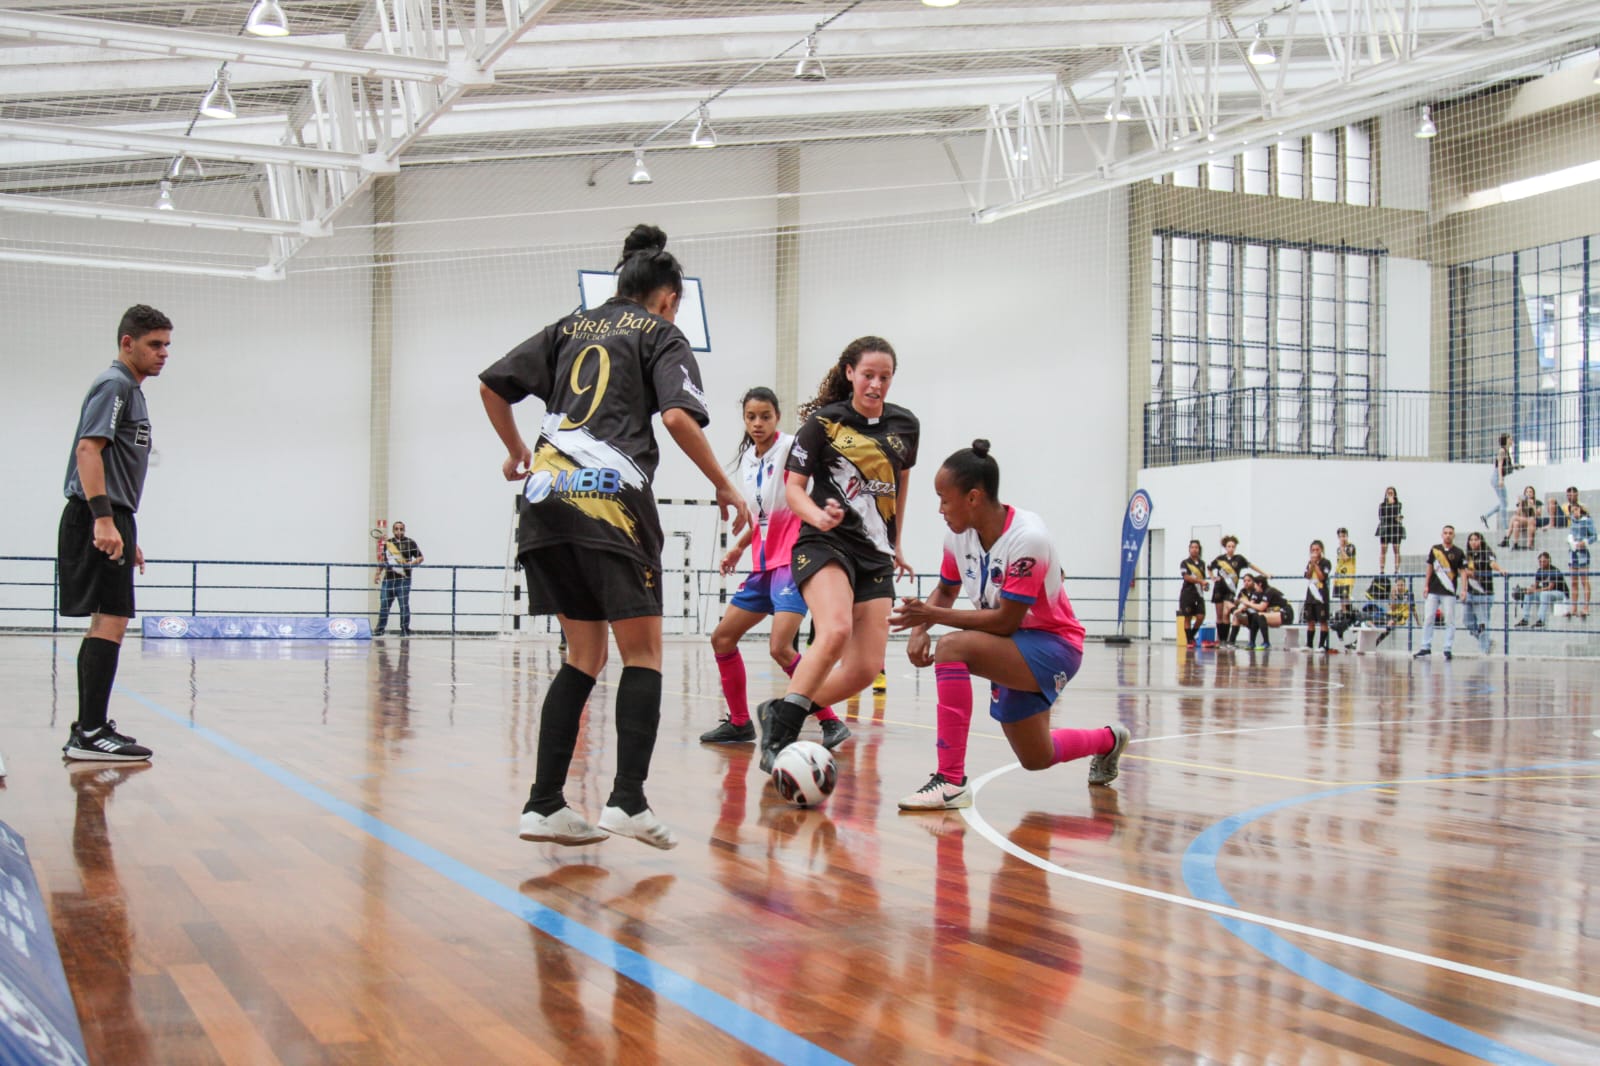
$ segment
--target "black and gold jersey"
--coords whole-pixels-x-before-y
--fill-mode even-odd
[[[1219,555],[1208,566],[1226,586],[1230,592],[1237,593],[1240,587],[1240,579],[1251,565],[1245,556],[1237,554]]]
[[[797,432],[786,470],[811,478],[809,495],[822,508],[830,499],[837,500],[846,512],[840,525],[825,533],[807,524],[802,528],[799,541],[820,539],[864,561],[879,558],[893,560],[898,526],[897,497],[899,474],[915,465],[920,431],[918,419],[905,408],[885,403],[883,416],[871,420],[857,412],[848,400],[819,408]]]
[[[1180,565],[1180,577],[1193,578],[1194,582],[1184,582],[1191,585],[1195,582],[1205,582],[1206,578],[1206,565],[1202,560],[1186,557]]]
[[[676,326],[629,300],[615,297],[600,306],[565,317],[522,343],[479,375],[482,383],[513,405],[532,394],[545,402],[546,412],[520,503],[519,552],[554,543],[576,544],[622,553],[658,569],[663,538],[651,484],[660,458],[651,417],[674,407],[688,411],[702,427],[709,421],[697,362],[683,333]]]
[[[1325,558],[1320,558],[1314,563],[1308,562],[1304,575],[1307,581],[1307,603],[1327,604],[1328,600],[1330,576],[1332,572],[1332,564]]]
[[[1459,578],[1467,562],[1465,554],[1459,546],[1452,544],[1448,549],[1442,544],[1437,544],[1432,547],[1427,561],[1429,565],[1428,578],[1426,591],[1428,595],[1456,596]]]

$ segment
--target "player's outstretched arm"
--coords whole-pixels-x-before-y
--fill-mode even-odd
[[[723,519],[727,520],[731,508],[733,516],[732,532],[741,534],[750,522],[748,508],[741,492],[736,488],[720,465],[702,429],[692,414],[681,408],[670,408],[662,413],[662,421],[675,442],[715,488],[716,501]]]

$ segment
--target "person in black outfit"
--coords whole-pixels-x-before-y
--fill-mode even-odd
[[[1185,619],[1186,645],[1191,648],[1196,646],[1198,633],[1206,613],[1205,602],[1202,594],[1208,587],[1205,564],[1202,559],[1202,543],[1198,540],[1190,540],[1188,548],[1188,555],[1180,565],[1181,586],[1178,614]]]
[[[130,619],[135,616],[134,565],[143,573],[145,561],[134,518],[142,494],[152,446],[152,431],[141,383],[161,373],[170,353],[172,321],[158,310],[143,304],[128,308],[118,324],[118,358],[94,380],[83,402],[65,480],[66,503],[57,533],[61,616],[90,618],[88,632],[80,646],[77,663],[79,710],[63,752],[68,760],[140,762],[151,758],[152,750],[119,731],[107,714],[122,642]]]
[[[1375,534],[1380,541],[1380,575],[1385,573],[1388,551],[1392,545],[1395,564],[1395,574],[1401,573],[1400,546],[1406,535],[1402,506],[1394,486],[1385,488],[1384,499],[1378,510],[1378,523]]]
[[[1328,641],[1332,565],[1324,556],[1324,544],[1319,538],[1310,543],[1310,556],[1305,572],[1308,587],[1303,607],[1306,626],[1306,650],[1312,650],[1314,637],[1320,627],[1321,649],[1325,652],[1331,652]]]
[[[522,343],[480,375],[480,395],[489,420],[507,450],[501,471],[508,481],[525,480],[519,503],[518,557],[528,580],[530,614],[557,615],[568,646],[565,662],[547,689],[541,715],[535,776],[519,827],[522,839],[578,845],[603,841],[606,834],[632,837],[660,849],[676,847],[677,837],[651,812],[644,791],[660,721],[662,640],[661,528],[651,484],[660,457],[650,421],[657,412],[676,443],[714,487],[717,505],[737,535],[749,523],[748,509],[702,432],[708,418],[697,364],[685,335],[673,324],[683,292],[683,272],[659,228],[636,227],[614,297],[597,308],[573,312]],[[563,793],[586,702],[606,661],[609,637],[614,634],[624,665],[616,690],[617,765],[613,788],[596,828],[566,803]],[[528,447],[518,429],[511,406],[532,394],[544,402],[545,416],[535,450]]]
[[[1541,628],[1545,626],[1550,604],[1565,601],[1569,596],[1569,590],[1562,572],[1555,567],[1548,552],[1541,552],[1538,557],[1538,565],[1533,584],[1526,593],[1524,616],[1517,624],[1518,629],[1531,625],[1526,617],[1528,610],[1527,601],[1536,601],[1538,605],[1537,619],[1532,624],[1532,628]]]
[[[1270,650],[1271,646],[1268,630],[1293,622],[1292,608],[1280,590],[1270,585],[1265,578],[1258,575],[1245,577],[1241,592],[1241,604],[1236,610],[1234,616],[1236,624],[1243,623],[1251,636],[1251,647],[1261,650]]]
[[[1465,594],[1463,598],[1463,626],[1478,640],[1481,652],[1486,655],[1492,650],[1489,629],[1493,604],[1494,582],[1493,571],[1505,572],[1498,562],[1494,553],[1489,547],[1483,534],[1475,531],[1469,534],[1466,550],[1467,562]]]
[[[383,635],[386,630],[391,602],[399,600],[401,637],[410,637],[412,633],[410,622],[410,597],[413,569],[424,561],[420,548],[414,540],[406,536],[406,525],[402,522],[394,522],[391,535],[380,547],[380,567],[374,581],[381,581],[379,620],[374,635]]]
[[[915,574],[900,551],[908,475],[917,458],[921,424],[911,411],[885,401],[898,365],[893,348],[882,338],[864,335],[848,344],[824,379],[815,398],[799,409],[804,420],[789,454],[786,490],[789,507],[804,523],[792,555],[791,571],[816,623],[816,641],[795,672],[783,698],[762,704],[757,715],[762,734],[761,771],[769,772],[778,753],[795,740],[807,716],[859,692],[882,671],[896,576]]]
[[[1422,658],[1430,656],[1435,619],[1442,618],[1445,628],[1443,655],[1447,661],[1453,657],[1452,647],[1456,625],[1456,612],[1458,593],[1467,563],[1466,553],[1454,543],[1454,526],[1445,525],[1441,533],[1441,542],[1432,547],[1426,564],[1427,576],[1423,623],[1419,648],[1413,657]]]
[[[1234,646],[1238,627],[1231,619],[1242,600],[1242,583],[1247,571],[1252,571],[1265,581],[1270,581],[1270,576],[1237,552],[1238,538],[1229,533],[1221,539],[1222,554],[1213,559],[1209,565],[1214,580],[1212,601],[1216,608],[1219,646]]]

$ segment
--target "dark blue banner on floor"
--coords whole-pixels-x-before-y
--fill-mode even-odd
[[[76,1011],[49,920],[21,837],[0,821],[0,1062],[22,1064],[87,1064],[87,1057]]]
[[[369,640],[372,636],[370,624],[365,618],[343,617],[267,616],[162,616],[144,616],[142,634],[145,639],[211,639],[244,640],[254,639]]]

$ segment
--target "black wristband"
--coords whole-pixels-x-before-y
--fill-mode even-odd
[[[87,503],[92,515],[96,518],[108,518],[113,516],[113,509],[108,495],[103,494],[87,498]]]

